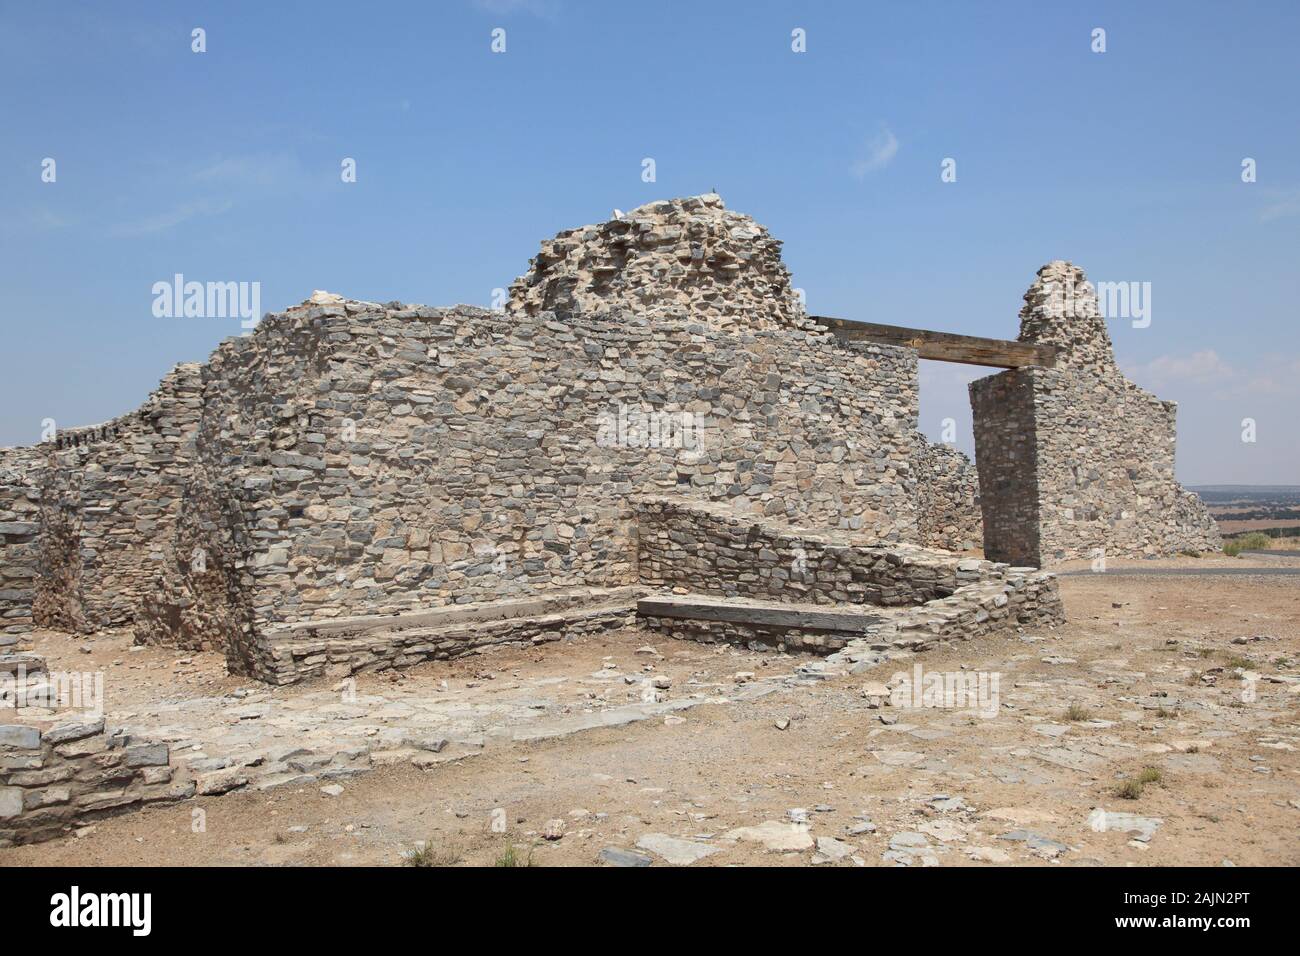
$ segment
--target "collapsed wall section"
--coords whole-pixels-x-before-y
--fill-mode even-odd
[[[824,331],[807,316],[780,255],[782,244],[750,217],[726,209],[718,194],[711,194],[653,202],[599,224],[565,231],[544,242],[528,271],[511,285],[509,311],[520,316],[602,310],[621,307],[635,313],[659,307],[680,307],[720,328],[744,331],[782,327]]]
[[[36,625],[86,632],[132,622],[137,607],[153,589],[159,564],[178,515],[193,452],[193,433],[202,404],[198,364],[177,365],[139,409],[103,425],[62,431],[32,451],[41,457],[32,469],[40,503],[36,558],[39,568],[33,595],[33,618]]]

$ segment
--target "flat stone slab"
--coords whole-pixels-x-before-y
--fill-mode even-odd
[[[737,828],[723,834],[722,839],[728,840],[756,842],[773,852],[787,852],[807,850],[814,846],[814,838],[810,835],[806,826],[794,823],[778,821],[768,821],[755,826]]]
[[[649,867],[653,861],[651,857],[621,848],[613,847],[608,847],[601,850],[598,856],[599,860],[608,865],[618,867]]]
[[[36,750],[41,747],[41,731],[35,727],[25,725],[15,724],[13,725],[0,725],[0,746],[17,749]]]
[[[635,845],[639,848],[651,852],[673,865],[686,866],[719,852],[717,848],[701,842],[671,837],[660,833],[650,833],[640,837]]]
[[[855,853],[857,848],[852,844],[830,837],[817,837],[816,842],[817,852],[813,855],[812,863],[817,864],[829,862],[835,862],[850,857]]]
[[[999,839],[1015,842],[1022,842],[1031,849],[1047,851],[1054,854],[1065,852],[1069,850],[1068,846],[1062,843],[1043,836],[1032,831],[1021,829],[1017,829],[1001,835]]]
[[[862,634],[871,626],[882,622],[887,618],[874,607],[871,612],[855,610],[829,610],[810,605],[783,604],[770,601],[713,598],[699,595],[682,596],[655,596],[644,598],[637,602],[637,613],[641,616],[713,621],[805,630],[816,630]]]

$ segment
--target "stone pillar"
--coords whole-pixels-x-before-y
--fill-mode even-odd
[[[1041,567],[1038,479],[1034,408],[1034,389],[1031,369],[1015,369],[970,383],[969,392],[972,405],[976,466],[979,478],[984,553],[988,559],[1020,566]]]

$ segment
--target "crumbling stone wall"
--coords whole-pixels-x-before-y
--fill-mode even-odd
[[[956,552],[981,548],[983,538],[978,474],[974,465],[966,455],[950,445],[932,442],[918,432],[915,438],[918,503],[919,544]]]
[[[769,645],[827,655],[856,646],[878,650],[901,647],[922,651],[951,640],[963,640],[1000,630],[1053,625],[1065,620],[1055,574],[910,546],[881,547],[847,535],[773,525],[760,519],[744,520],[717,505],[651,498],[639,504],[639,567],[643,583],[691,597],[715,595],[732,602],[732,611],[748,606],[750,620],[716,619],[690,612],[671,615],[665,603],[646,602],[640,619],[650,628],[676,637],[701,641]],[[880,608],[878,615],[829,614],[820,623],[814,613],[797,614],[798,624],[783,623],[773,609],[782,605],[799,607]]]
[[[182,490],[190,472],[193,433],[202,403],[198,364],[185,364],[168,374],[140,409],[102,425],[58,432],[54,440],[37,447],[43,459],[35,470],[41,504],[38,560],[40,571],[32,602],[35,624],[83,632],[128,623],[156,583],[157,570],[181,507]]]
[[[1016,369],[970,383],[986,551],[991,558],[1035,565],[1076,557],[1153,555],[1220,549],[1218,528],[1198,498],[1178,485],[1174,475],[1175,403],[1162,401],[1127,380],[1114,362],[1112,347],[1093,290],[1081,269],[1059,259],[1043,267],[1026,294],[1021,316],[1020,340],[1056,344],[1057,367]]]
[[[21,577],[35,542],[37,585],[19,590],[38,624],[83,631],[135,622],[138,639],[224,649],[234,670],[266,676],[275,650],[266,634],[278,625],[366,613],[394,614],[454,603],[492,601],[559,588],[616,586],[635,580],[629,495],[670,493],[726,503],[737,511],[861,532],[886,541],[916,540],[918,529],[915,463],[916,359],[912,350],[877,345],[848,348],[807,319],[780,260],[780,245],[748,217],[726,211],[715,195],[648,205],[608,223],[564,233],[547,244],[514,288],[508,312],[362,303],[326,294],[265,322],[250,336],[224,342],[204,366],[178,366],[140,410],[102,426],[65,432],[39,449],[21,481],[36,484],[40,534],[5,534],[6,573]],[[10,481],[1,501],[12,511],[31,494]]]
[[[621,306],[635,313],[661,306],[679,306],[719,328],[741,332],[785,326],[825,333],[808,318],[781,259],[781,244],[749,216],[727,210],[718,194],[711,194],[649,203],[604,223],[564,231],[544,243],[527,272],[511,286],[509,310],[519,316],[605,310]]]
[[[361,656],[338,640],[286,652],[285,626],[632,584],[714,574],[716,587],[807,587],[814,599],[903,603],[946,600],[968,585],[915,573],[928,559],[899,558],[903,542],[957,549],[979,545],[976,503],[982,508],[988,556],[1026,563],[1092,553],[1158,553],[1219,544],[1212,520],[1173,479],[1173,407],[1134,387],[1116,369],[1104,323],[1083,274],[1064,262],[1046,266],[1026,297],[1020,337],[1059,346],[1059,368],[1018,370],[973,383],[979,484],[964,456],[917,435],[917,352],[907,348],[840,341],[806,315],[780,257],[780,242],[712,194],[649,205],[544,242],[503,312],[359,302],[323,293],[220,346],[206,365],[178,366],[140,410],[106,425],[68,432],[38,448],[0,453],[0,621],[7,630],[42,624],[78,630],[135,622],[139,639],[224,649],[233,670],[273,680],[339,663],[378,667],[469,647],[478,634],[437,646],[379,640]],[[762,524],[778,562],[735,567],[732,543],[706,553],[682,551],[658,513],[637,551],[633,497],[669,497],[720,510],[719,535]],[[775,574],[790,556],[773,546],[802,527],[851,536],[854,548],[818,552],[811,583]],[[950,620],[978,612],[963,604]]]

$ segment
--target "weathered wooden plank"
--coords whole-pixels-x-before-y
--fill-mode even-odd
[[[643,616],[704,620],[754,625],[842,632],[863,633],[867,627],[885,620],[882,616],[868,613],[813,609],[802,606],[776,606],[771,603],[755,602],[733,599],[716,601],[696,597],[653,597],[640,599],[637,606],[638,615]]]
[[[1056,348],[1050,345],[987,338],[812,315],[814,320],[826,326],[844,342],[865,341],[915,348],[921,358],[958,363],[1007,368],[1031,366],[1054,367]]]

